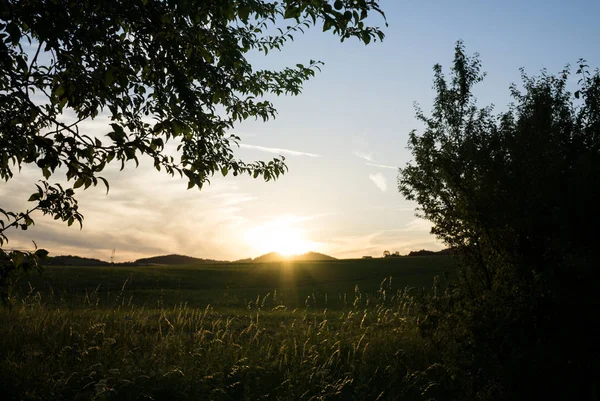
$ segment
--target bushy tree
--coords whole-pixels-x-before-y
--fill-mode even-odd
[[[0,210],[0,246],[7,242],[6,229],[10,227],[25,229],[33,223],[31,213],[37,210],[71,224],[82,221],[74,191],[103,183],[108,191],[109,183],[100,175],[111,161],[124,165],[144,156],[152,160],[156,169],[186,177],[189,187],[201,188],[214,173],[248,174],[268,180],[275,179],[286,170],[283,157],[269,161],[245,162],[235,158],[232,149],[241,139],[227,133],[236,123],[251,118],[267,120],[275,116],[276,110],[267,95],[299,94],[304,81],[313,76],[322,63],[314,60],[278,71],[254,69],[247,59],[248,53],[265,54],[280,49],[296,34],[312,27],[320,27],[343,39],[356,38],[366,44],[385,37],[380,29],[365,20],[376,13],[385,18],[377,0],[284,0],[276,2],[264,0],[0,0],[0,178],[8,180],[24,165],[37,166],[45,178],[29,199],[33,205],[26,211]],[[82,127],[82,123],[102,115],[111,119],[102,137],[93,136]],[[72,189],[47,181],[57,172],[65,173]],[[176,143],[177,157],[164,150],[169,141]],[[11,255],[0,250],[2,259],[12,259]]]
[[[600,202],[600,71],[591,71],[583,60],[578,61],[575,92],[570,92],[571,79],[569,67],[556,76],[543,71],[539,77],[531,77],[522,72],[522,88],[512,84],[510,89],[513,100],[505,112],[495,114],[492,107],[478,108],[473,93],[473,87],[484,78],[478,56],[468,57],[462,44],[458,42],[450,76],[446,78],[439,64],[434,67],[434,88],[437,94],[430,117],[417,108],[417,116],[425,127],[423,133],[412,132],[408,143],[415,159],[399,171],[399,190],[405,197],[418,203],[420,215],[433,223],[432,233],[454,249],[460,265],[459,283],[448,291],[444,300],[433,303],[427,328],[428,335],[442,342],[446,359],[454,373],[462,377],[461,392],[473,398],[490,399],[540,398],[545,396],[593,399],[598,382],[597,307],[598,259],[596,249],[600,236],[597,206]]]

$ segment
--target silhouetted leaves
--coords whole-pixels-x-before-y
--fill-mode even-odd
[[[275,2],[252,0],[107,1],[100,3],[88,0],[75,2],[21,1],[0,1],[0,178],[8,181],[23,164],[38,166],[46,180],[61,168],[75,189],[96,186],[100,180],[109,189],[109,183],[101,175],[107,164],[116,161],[123,167],[132,161],[137,166],[141,157],[152,158],[155,169],[188,179],[188,187],[201,188],[215,172],[241,174],[273,180],[286,171],[283,157],[250,163],[235,159],[233,151],[240,139],[227,133],[236,123],[251,118],[265,120],[275,117],[276,111],[266,95],[299,94],[305,81],[313,76],[322,63],[315,60],[277,71],[254,69],[246,58],[248,52],[267,53],[281,48],[300,31],[321,24],[343,40],[354,37],[366,43],[384,35],[378,27],[368,26],[363,22],[367,15],[375,13],[385,18],[377,0],[337,1],[334,8],[326,2],[308,0]],[[30,202],[40,202],[39,209],[69,223],[81,222],[80,214],[70,211],[75,205],[73,195],[44,181],[44,195],[30,196]],[[109,115],[110,123],[103,136],[98,137],[85,130],[81,123],[102,113]],[[15,221],[24,216],[6,214],[0,232],[3,242],[5,227],[28,227]],[[164,151],[169,140],[177,144],[177,155]],[[67,196],[61,199],[54,190]]]
[[[597,208],[600,200],[600,71],[590,71],[584,60],[579,62],[577,90],[572,94],[566,89],[570,84],[569,67],[556,76],[543,71],[539,77],[531,77],[522,72],[522,91],[515,84],[510,87],[514,101],[505,113],[494,114],[492,107],[478,108],[472,90],[484,77],[478,56],[466,57],[462,43],[458,43],[450,77],[446,79],[439,64],[434,67],[434,88],[437,93],[430,117],[417,108],[417,117],[426,125],[423,133],[410,132],[409,144],[414,160],[400,171],[399,188],[402,195],[419,203],[419,215],[433,222],[432,232],[453,249],[460,262],[460,281],[442,298],[430,303],[427,315],[436,318],[426,332],[445,351],[446,361],[460,381],[461,392],[466,399],[586,398],[592,396],[599,372],[597,338],[600,334],[593,321],[600,304],[595,286],[599,279],[597,248],[600,236]]]
[[[0,248],[0,296],[2,303],[6,306],[11,306],[11,296],[13,289],[15,279],[20,271],[25,271],[34,270],[41,274],[42,268],[38,262],[47,257],[48,251],[41,249],[36,249],[34,252],[17,250],[8,251]]]
[[[121,170],[132,161],[137,167],[141,156],[152,158],[155,169],[188,179],[188,188],[201,188],[215,172],[237,175],[244,173],[270,181],[277,178],[287,170],[283,157],[249,163],[234,159],[233,149],[241,139],[226,132],[236,123],[251,118],[267,120],[276,116],[272,102],[261,99],[270,94],[300,94],[303,83],[319,70],[321,63],[315,60],[278,71],[254,70],[246,58],[247,52],[278,50],[298,32],[321,23],[343,40],[353,36],[367,43],[373,38],[384,38],[380,28],[365,26],[362,21],[368,13],[378,13],[385,18],[376,0],[336,1],[336,10],[324,2],[287,0],[279,3],[256,0],[105,1],[100,3],[88,0],[73,2],[8,0],[0,2],[0,178],[8,180],[24,165],[36,165],[47,180],[60,169],[73,184],[69,189],[43,180],[28,200],[35,205],[21,213],[0,209],[0,247],[8,240],[5,233],[8,228],[26,229],[33,224],[32,213],[39,210],[71,225],[77,222],[81,226],[84,217],[79,213],[74,189],[86,189],[101,182],[109,191],[109,183],[101,174],[108,163],[120,162]],[[44,252],[0,251],[0,287],[6,287],[15,271],[35,265]],[[95,118],[102,113],[107,114],[110,122],[103,136],[97,137],[84,129],[82,122]],[[168,141],[176,141],[179,160],[165,150]],[[343,18],[347,11],[353,11],[354,19]],[[3,291],[6,301],[11,293]],[[290,24],[284,29],[276,26]]]

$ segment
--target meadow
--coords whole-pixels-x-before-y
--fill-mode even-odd
[[[13,309],[0,309],[0,386],[9,400],[364,400],[428,399],[440,397],[445,390],[436,371],[437,350],[419,335],[416,322],[419,317],[419,294],[430,290],[435,277],[452,278],[455,263],[447,256],[429,256],[386,259],[254,264],[224,264],[187,266],[91,267],[50,267],[41,275],[23,276],[17,287]]]
[[[453,275],[454,261],[446,256],[429,256],[425,257],[412,257],[304,262],[244,263],[226,263],[173,266],[174,265],[96,267],[58,266],[47,267],[41,276],[34,272],[21,276],[16,292],[22,297],[32,290],[42,297],[44,304],[71,308],[91,302],[103,307],[113,306],[115,302],[133,304],[152,308],[174,306],[184,303],[193,308],[216,307],[245,307],[260,297],[270,296],[270,304],[283,305],[292,308],[304,307],[307,303],[324,308],[343,308],[353,301],[356,289],[366,296],[377,292],[383,279],[392,278],[392,285],[396,288],[430,288],[436,275]]]

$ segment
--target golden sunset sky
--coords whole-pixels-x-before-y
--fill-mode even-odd
[[[277,181],[267,183],[247,177],[214,177],[202,191],[186,189],[187,181],[155,171],[147,159],[136,169],[133,163],[119,173],[119,165],[110,166],[104,175],[112,185],[108,195],[102,186],[77,192],[81,211],[85,217],[83,230],[37,214],[35,226],[26,232],[9,231],[7,248],[32,248],[31,239],[54,255],[74,254],[108,260],[115,248],[115,261],[127,261],[155,255],[175,253],[204,258],[231,260],[258,256],[273,250],[288,253],[315,251],[341,258],[381,255],[384,250],[406,253],[411,250],[444,248],[429,232],[430,224],[415,217],[415,204],[406,201],[397,191],[397,169],[412,159],[406,147],[409,131],[421,128],[414,116],[413,102],[418,102],[427,114],[433,98],[431,69],[436,62],[448,67],[452,61],[455,42],[462,38],[469,54],[478,52],[488,76],[476,91],[481,106],[496,103],[498,112],[510,101],[508,85],[520,82],[519,66],[535,76],[544,67],[554,74],[583,56],[592,67],[600,65],[599,1],[459,1],[425,0],[417,1],[389,0],[381,2],[390,24],[384,42],[365,46],[355,41],[340,42],[335,36],[315,29],[268,56],[250,55],[254,67],[276,69],[314,59],[325,62],[322,72],[306,84],[301,96],[273,98],[279,116],[268,123],[248,121],[232,130],[243,139],[235,154],[248,161],[285,156],[290,172]],[[40,174],[36,169],[26,167],[12,181],[0,184],[2,207],[8,210],[23,210]],[[100,117],[85,124],[87,134],[101,136],[107,131],[107,118]],[[60,182],[64,179],[57,173],[50,182]]]

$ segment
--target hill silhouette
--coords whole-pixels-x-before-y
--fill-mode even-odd
[[[255,263],[276,262],[287,261],[315,261],[336,260],[336,258],[321,253],[313,252],[308,252],[304,254],[298,255],[291,255],[287,256],[276,252],[272,252],[260,256],[252,260]]]
[[[58,256],[54,256],[48,257],[44,264],[58,266],[107,266],[111,263],[97,259],[71,255],[60,255]]]
[[[165,255],[139,259],[134,262],[135,264],[144,265],[152,264],[171,265],[198,264],[201,263],[224,263],[221,261],[209,259],[205,259],[175,254],[171,254],[169,255]]]
[[[118,266],[143,265],[188,265],[210,263],[230,263],[227,261],[200,258],[176,254],[171,254],[138,259],[133,262],[124,262],[112,263],[97,259],[71,255],[66,256],[64,255],[49,257],[44,261],[43,265],[68,266],[107,266],[111,265]],[[248,258],[237,260],[231,263],[258,263],[290,261],[318,261],[337,260],[337,258],[324,254],[316,252],[308,252],[304,254],[287,256],[276,252],[271,252],[253,259]],[[445,249],[438,251],[422,250],[409,252],[407,256],[453,255],[451,249]]]

